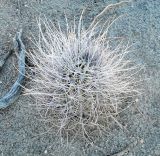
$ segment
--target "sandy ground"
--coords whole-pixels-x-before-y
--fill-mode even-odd
[[[85,143],[79,140],[75,140],[67,144],[66,141],[61,139],[54,134],[53,129],[49,130],[47,125],[41,120],[36,110],[31,106],[34,101],[32,98],[21,95],[17,101],[8,108],[4,110],[0,110],[0,156],[36,156],[40,155],[69,156],[78,156],[82,155],[93,156],[108,156],[116,154],[119,156],[127,155],[128,156],[160,156],[160,122],[159,118],[160,92],[160,11],[160,0],[133,0],[131,3],[115,10],[110,14],[120,15],[125,14],[125,16],[118,20],[112,27],[110,31],[110,36],[119,36],[127,38],[133,46],[132,45],[133,52],[131,56],[135,62],[145,65],[146,69],[141,77],[146,79],[143,84],[144,91],[143,95],[136,105],[131,107],[119,116],[118,121],[125,127],[122,129],[115,124],[105,136],[94,139],[94,146]],[[86,13],[84,22],[86,26],[93,18],[97,14],[108,4],[118,2],[120,0],[0,0],[0,59],[3,59],[3,55],[13,48],[12,44],[12,40],[17,30],[22,27],[24,32],[23,37],[27,50],[31,49],[31,45],[28,39],[32,34],[36,35],[37,28],[36,25],[36,17],[44,15],[48,18],[54,21],[59,20],[64,24],[64,12],[66,13],[69,20],[73,20],[73,15],[78,19],[83,8],[86,7]],[[7,61],[4,67],[0,72],[0,96],[4,95],[15,81],[17,74],[17,59],[14,53]],[[107,20],[107,15],[103,17]]]

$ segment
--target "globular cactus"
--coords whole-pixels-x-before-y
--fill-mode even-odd
[[[132,99],[139,92],[134,74],[135,75],[139,69],[125,56],[129,51],[128,46],[121,42],[116,46],[112,46],[109,39],[106,34],[108,30],[102,31],[101,27],[95,19],[87,29],[85,29],[82,24],[82,15],[77,27],[75,23],[72,27],[67,22],[67,27],[66,31],[63,31],[60,26],[58,27],[46,20],[40,20],[39,25],[39,40],[35,42],[36,48],[32,53],[29,53],[30,61],[35,65],[32,69],[34,75],[31,75],[31,87],[26,90],[26,94],[30,94],[34,96],[36,100],[37,107],[41,110],[45,112],[45,119],[53,123],[53,127],[57,127],[60,133],[65,132],[70,133],[70,132],[82,134],[85,136],[89,136],[92,130],[97,130],[100,132],[106,129],[108,124],[107,122],[109,118],[116,120],[116,115],[128,106],[127,100]]]

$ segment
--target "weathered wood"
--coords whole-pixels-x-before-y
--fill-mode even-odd
[[[17,32],[15,37],[14,46],[17,46],[14,48],[17,48],[19,52],[19,60],[18,64],[19,68],[19,72],[18,77],[16,81],[8,92],[1,98],[0,99],[0,109],[4,109],[12,104],[19,96],[22,90],[22,86],[21,88],[23,81],[24,83],[25,73],[25,47],[21,39],[22,31],[21,29],[20,32]],[[1,68],[5,62],[5,60],[3,60]],[[8,55],[5,58],[6,60],[9,55]]]

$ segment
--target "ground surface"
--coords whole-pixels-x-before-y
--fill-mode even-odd
[[[110,131],[106,135],[101,138],[97,138],[94,142],[94,146],[89,145],[77,140],[67,145],[65,140],[60,140],[52,131],[48,131],[47,125],[45,125],[43,121],[39,120],[39,116],[36,110],[30,106],[34,100],[26,96],[20,96],[18,100],[10,107],[5,110],[0,110],[0,156],[22,156],[26,155],[30,156],[37,155],[76,156],[80,155],[95,156],[104,156],[111,155],[122,152],[116,155],[141,156],[160,156],[160,119],[159,115],[160,111],[159,107],[160,105],[160,24],[160,0],[134,0],[129,4],[117,9],[111,14],[121,15],[126,13],[126,16],[117,21],[110,30],[110,35],[117,36],[122,36],[127,38],[133,46],[133,59],[138,63],[140,63],[146,66],[146,70],[141,76],[147,80],[143,83],[144,91],[142,98],[137,102],[137,106],[130,107],[125,113],[120,114],[119,121],[125,128],[121,129],[117,126],[112,127]],[[85,22],[86,26],[91,20],[97,14],[108,4],[120,1],[118,0],[0,0],[0,60],[3,59],[3,54],[8,52],[12,47],[12,40],[16,31],[21,27],[24,29],[24,42],[28,50],[32,47],[28,39],[32,33],[36,35],[37,28],[36,25],[36,17],[45,15],[50,19],[54,21],[59,20],[63,22],[64,16],[64,12],[66,12],[68,18],[72,21],[74,15],[78,19],[82,9],[86,7],[86,15]],[[0,72],[0,96],[4,95],[15,81],[17,74],[17,59],[14,53],[8,60],[3,68]]]

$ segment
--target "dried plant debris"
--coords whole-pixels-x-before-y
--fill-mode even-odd
[[[18,98],[20,94],[22,89],[21,87],[25,77],[25,50],[26,52],[25,47],[21,39],[22,31],[22,30],[19,32],[17,32],[14,43],[15,44],[15,48],[17,48],[19,52],[19,72],[18,77],[16,81],[8,92],[1,98],[0,99],[0,109],[3,109],[9,106]],[[0,68],[1,67],[4,65],[4,64],[6,60],[10,54],[9,52],[5,57],[3,61],[2,60]]]

